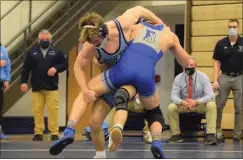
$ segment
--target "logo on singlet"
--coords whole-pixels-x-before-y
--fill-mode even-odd
[[[109,64],[107,65],[112,66],[116,64],[117,64],[117,62],[122,58],[120,57],[124,54],[122,53],[119,54],[114,56],[110,58],[105,59],[104,58],[103,63]]]
[[[143,39],[148,42],[150,43],[154,43],[155,41],[156,33],[155,32],[148,29],[146,30],[146,34],[144,38]]]

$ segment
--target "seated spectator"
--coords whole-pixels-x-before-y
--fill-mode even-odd
[[[187,66],[181,74],[177,75],[174,81],[172,90],[171,95],[171,99],[172,103],[168,106],[168,113],[170,124],[170,128],[172,133],[172,137],[168,141],[168,143],[179,142],[183,142],[183,138],[182,138],[179,126],[179,113],[185,112],[189,112],[206,113],[206,135],[204,141],[205,144],[215,145],[217,144],[216,135],[216,122],[217,110],[214,98],[214,93],[209,79],[207,75],[195,69],[196,65],[195,59],[192,57],[190,57],[187,62]]]

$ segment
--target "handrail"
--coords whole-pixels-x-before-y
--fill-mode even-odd
[[[64,18],[67,14],[68,16],[69,12],[65,12],[57,21],[55,21],[53,25],[48,28],[49,30],[53,28],[53,26],[55,26],[58,22],[62,20],[62,18]],[[80,2],[80,0],[79,1],[75,1],[77,2],[72,6],[73,7],[69,9],[74,9],[72,8],[76,7],[76,4],[77,6]]]
[[[55,14],[57,14],[55,13],[59,11],[58,10],[59,10],[67,4],[65,3],[69,3],[66,1],[63,3],[59,6],[58,6],[57,11],[54,13],[51,14],[51,16]],[[16,45],[14,49],[11,50],[12,53],[16,51],[18,48],[18,46],[22,45],[20,44]],[[31,36],[32,34],[31,32],[30,35],[29,33],[27,37]],[[48,18],[44,20],[49,20],[49,18]],[[26,29],[25,32],[27,31]],[[12,63],[13,65],[13,62]]]
[[[47,9],[46,9],[38,16],[24,28],[20,31],[19,31],[17,35],[10,40],[5,46],[6,46],[6,48],[12,43],[20,36],[22,35],[24,31],[25,31],[34,23],[42,16],[43,16],[43,14],[51,8],[54,6],[52,5],[54,5],[59,1],[54,1],[52,4],[47,7]]]
[[[30,46],[31,47],[29,47],[23,52],[13,61],[12,61],[11,65],[15,64],[25,53],[26,51],[27,50],[34,45],[37,41],[36,39]],[[53,25],[48,28],[49,30],[54,26],[63,18],[64,18],[64,16],[60,16],[62,17],[60,18],[53,24],[51,24]],[[74,9],[72,8],[76,7],[76,5],[80,3],[80,1],[76,1],[78,2],[74,4],[71,9]],[[51,36],[53,37],[56,35],[54,34]],[[63,14],[65,15],[69,14],[67,13]],[[56,31],[55,33],[59,31],[60,30]]]
[[[84,5],[78,10],[76,14],[75,14],[69,19],[72,19],[81,11],[89,4],[90,4],[91,1],[86,1]],[[30,49],[36,42],[38,40],[35,40],[25,51],[20,54],[22,55],[19,55],[17,59],[19,59],[25,54],[26,50]],[[62,25],[61,29],[58,29],[52,36],[54,37],[58,32],[59,34],[60,30],[64,28],[67,24],[67,22]],[[23,65],[24,64],[20,64],[11,74],[11,76],[15,74]],[[20,80],[20,74],[13,82],[12,85],[14,85],[13,83],[16,83],[19,78]],[[60,41],[60,37],[54,44],[55,45]],[[96,6],[97,6],[98,3],[94,5],[90,10],[91,10]],[[63,33],[66,35],[68,31],[69,32],[70,30],[70,28],[67,32]],[[77,21],[73,26],[77,25],[78,23]],[[75,3],[74,7],[76,5]],[[71,28],[73,28],[72,26]],[[61,37],[63,37],[62,35]]]
[[[93,1],[88,1],[90,0],[86,1],[84,5],[79,9],[79,12],[77,11],[78,12],[74,14],[69,20],[69,21],[75,17],[76,17],[77,14],[85,8],[88,4],[92,2]],[[57,30],[53,35],[54,36],[60,32],[60,30],[61,30],[65,27],[66,27],[67,24],[69,24],[68,20],[67,22],[66,22],[58,29]]]
[[[61,39],[65,36],[66,36],[67,33],[71,30],[77,25],[78,25],[79,21],[78,20],[75,24],[70,27],[67,31],[62,34],[62,36],[58,37],[60,38],[55,41],[56,43],[55,44],[59,43]],[[94,6],[91,6],[93,7],[88,10],[91,11],[92,11],[94,7],[95,8],[100,2],[101,1],[97,2]],[[64,27],[63,26],[63,28],[64,28]]]
[[[21,0],[15,4],[10,10],[1,17],[1,21],[2,20],[11,12],[19,5],[25,0]]]

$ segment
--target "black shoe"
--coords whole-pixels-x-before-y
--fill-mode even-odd
[[[233,143],[239,143],[240,142],[240,138],[236,137],[233,138]]]
[[[34,136],[32,140],[35,141],[42,141],[43,139],[43,135],[37,134],[35,135]]]
[[[51,135],[51,141],[55,141],[59,140],[59,139],[58,135]]]
[[[204,143],[210,145],[216,145],[217,144],[217,140],[215,134],[207,134],[204,140]]]
[[[183,142],[183,139],[181,135],[174,135],[169,139],[168,139],[167,143],[179,143]]]

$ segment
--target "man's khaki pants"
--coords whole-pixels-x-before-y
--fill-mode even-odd
[[[194,108],[191,112],[204,113],[206,114],[206,124],[207,134],[215,134],[216,132],[216,126],[217,110],[216,103],[214,102],[209,102],[206,104],[202,104]],[[168,108],[168,115],[170,123],[170,128],[173,136],[174,135],[180,135],[181,133],[179,126],[179,113],[184,113],[189,111],[183,109],[183,107],[181,107],[173,103],[171,103]]]
[[[33,110],[35,127],[34,129],[35,135],[38,134],[43,135],[44,129],[45,129],[44,120],[44,107],[46,104],[48,115],[48,128],[51,133],[51,135],[58,135],[59,131],[58,118],[58,91],[54,91],[40,90],[42,91],[32,92],[32,96]]]
[[[135,107],[136,103],[130,101],[128,104],[128,111],[134,112],[136,113],[140,113],[144,112],[144,107],[143,109],[142,105]],[[109,115],[110,115],[111,119],[110,117],[109,128],[110,128],[109,131],[111,131],[111,127],[112,128],[114,124],[113,125],[115,112],[116,111],[115,106],[111,111]],[[145,125],[143,129],[143,132],[150,132],[150,129],[149,129],[147,120],[145,118]]]

